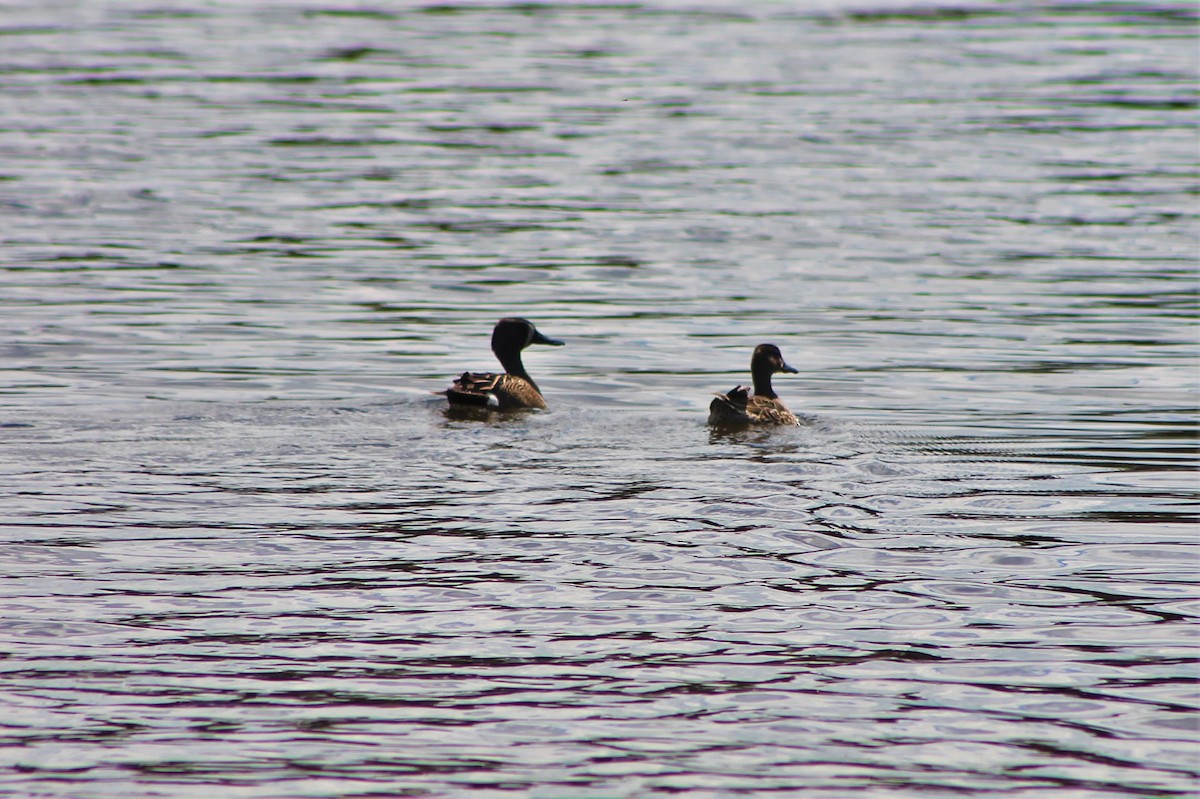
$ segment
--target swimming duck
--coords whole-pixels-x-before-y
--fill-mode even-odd
[[[785,363],[778,346],[763,343],[755,348],[751,362],[754,391],[752,395],[747,387],[739,385],[726,394],[717,394],[710,406],[709,425],[797,425],[800,421],[779,399],[772,387],[772,375],[779,372],[794,373],[799,371]]]
[[[523,318],[509,317],[498,320],[491,341],[491,349],[505,370],[504,374],[464,372],[445,393],[451,406],[470,406],[502,411],[529,408],[546,409],[546,404],[540,390],[523,366],[521,351],[532,344],[562,346],[564,342],[549,338],[540,333],[531,322]]]

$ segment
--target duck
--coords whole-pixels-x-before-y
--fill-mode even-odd
[[[710,405],[710,413],[708,421],[709,425],[799,425],[799,419],[779,399],[772,386],[772,376],[777,373],[798,373],[798,369],[789,366],[784,360],[780,350],[776,345],[764,343],[757,346],[752,354],[751,369],[753,384],[753,395],[749,388],[740,385],[725,394],[716,394]]]
[[[452,407],[469,407],[500,411],[527,409],[546,409],[547,405],[536,383],[526,372],[521,355],[522,350],[533,344],[563,346],[565,342],[547,337],[538,331],[531,321],[519,317],[508,317],[498,320],[493,331],[490,347],[504,369],[502,374],[464,372],[444,393]]]

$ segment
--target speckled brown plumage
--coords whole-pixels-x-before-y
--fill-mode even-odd
[[[546,403],[537,386],[530,381],[511,374],[481,373],[464,372],[445,393],[452,405],[487,407],[500,411],[527,408],[546,409]]]

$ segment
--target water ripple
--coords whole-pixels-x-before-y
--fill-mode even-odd
[[[1014,6],[980,0],[952,7],[828,2],[812,8],[706,1],[696,4],[394,4],[386,8],[211,3],[201,8],[16,5],[0,10],[5,107],[0,174],[0,481],[3,540],[0,793],[62,797],[455,795],[919,797],[936,793],[1184,797],[1195,787],[1195,409],[1194,8],[1177,3]],[[480,421],[446,414],[440,392],[462,370],[492,369],[490,324],[518,313],[568,345],[526,353],[551,412]],[[774,384],[804,423],[791,430],[712,431],[703,424],[710,395],[748,381],[749,352],[769,340],[801,371]]]

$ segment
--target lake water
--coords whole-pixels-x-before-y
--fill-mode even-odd
[[[1197,27],[1192,3],[875,1],[416,4],[407,2],[49,2],[0,6],[0,530],[0,795],[51,797],[609,797],[854,796],[1183,797],[1198,787],[1197,594]],[[439,392],[461,371],[494,369],[489,331],[505,315],[524,315],[567,346],[526,352],[551,410],[484,421],[449,416]],[[806,421],[797,428],[724,433],[705,426],[709,395],[748,381],[750,351],[772,341],[801,373],[776,377],[781,398]]]

